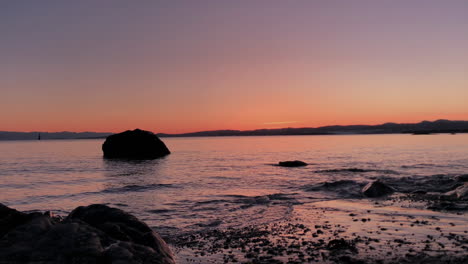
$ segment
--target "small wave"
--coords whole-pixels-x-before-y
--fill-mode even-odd
[[[279,201],[292,200],[296,200],[293,198],[288,196],[291,194],[275,193],[277,194],[273,194],[258,196],[239,196],[237,200],[234,201],[242,203],[248,203],[253,202],[257,204],[263,204],[268,203],[272,201],[278,200]]]
[[[414,169],[425,168],[434,166],[434,164],[415,164],[411,165],[402,165],[401,168],[406,169]]]
[[[236,205],[236,207],[228,210],[246,209],[255,206],[259,205],[282,204],[297,204],[296,198],[290,197],[291,194],[276,193],[278,194],[273,194],[258,196],[231,195],[225,195],[222,197],[232,198],[230,199],[217,199],[204,201],[200,201],[196,202],[192,208],[193,211],[210,210],[216,209],[216,207],[206,207],[207,205],[216,204],[227,204]]]
[[[272,200],[295,200],[295,198],[291,197],[288,196],[293,195],[296,193],[289,194],[277,193],[278,194],[274,194],[266,195]]]
[[[339,169],[335,169],[317,170],[313,172],[318,173],[361,173],[374,172],[378,172],[386,174],[400,174],[399,172],[391,170],[380,170],[370,169],[350,168],[341,168]]]
[[[215,206],[211,207],[202,207],[192,208],[190,209],[194,212],[207,211],[215,211],[219,210],[219,207]]]
[[[56,195],[50,195],[30,196],[26,197],[26,201],[45,201],[51,199],[62,199],[67,198],[67,199],[85,196],[92,195],[108,194],[128,192],[139,192],[156,189],[167,188],[178,188],[174,185],[170,184],[150,184],[142,186],[138,185],[129,185],[121,187],[115,188],[109,188],[99,191],[95,191],[76,193],[72,193]]]
[[[420,164],[416,164],[402,165],[401,168],[406,169],[416,169],[433,168],[449,168],[460,167],[462,168],[466,165],[458,164],[442,164],[424,163],[418,163]]]
[[[100,192],[105,193],[112,193],[131,192],[139,192],[149,190],[165,188],[176,188],[176,186],[171,184],[150,184],[148,185],[127,185],[122,187],[110,188],[105,189]]]
[[[2,189],[26,189],[31,188],[31,184],[30,183],[28,184],[1,184],[0,187]]]
[[[215,199],[215,200],[199,201],[195,203],[195,206],[200,206],[209,204],[224,203],[230,202],[230,200],[220,199]]]
[[[209,178],[213,179],[228,180],[239,180],[243,178],[239,177],[235,177],[219,176],[214,176]]]
[[[260,196],[256,196],[250,197],[248,196],[237,199],[233,201],[233,202],[241,204],[241,209],[244,209],[259,205],[279,204],[283,203],[284,204],[298,204],[298,203],[295,198],[291,197],[290,198],[288,194],[278,193],[277,194],[273,194]]]
[[[328,173],[345,172],[369,172],[374,170],[361,169],[357,168],[343,168],[341,169],[334,169],[318,170],[313,172],[320,173]]]
[[[350,180],[338,180],[340,181],[324,182],[313,185],[309,185],[305,186],[305,190],[308,191],[316,191],[327,190],[331,190],[345,186],[355,185],[359,185],[356,181]]]
[[[196,224],[196,226],[203,227],[216,227],[222,224],[224,222],[221,220],[216,220],[206,223],[200,223]]]
[[[381,179],[383,180],[391,186],[395,188],[400,192],[404,193],[427,192],[431,192],[444,193],[449,191],[460,185],[460,179],[464,179],[463,175],[456,176],[443,174],[434,174],[436,175],[423,176],[419,175],[415,176],[403,177],[382,177]]]
[[[173,226],[161,225],[157,225],[155,226],[151,226],[151,229],[158,232],[161,236],[167,243],[171,243],[175,236],[175,234],[180,234],[182,233],[181,229]]]
[[[324,182],[317,184],[304,186],[303,189],[308,192],[327,192],[328,197],[332,192],[334,197],[335,196],[339,198],[362,198],[361,192],[361,188],[366,184],[350,180],[340,180],[338,181]]]

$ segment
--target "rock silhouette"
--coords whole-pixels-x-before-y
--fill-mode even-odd
[[[46,263],[50,264],[61,263],[132,263],[171,264],[175,263],[172,254],[164,241],[144,223],[140,221],[135,217],[119,209],[108,207],[104,205],[91,205],[87,207],[77,207],[64,221],[58,217],[52,217],[51,214],[33,213],[28,214],[17,211],[0,204],[0,263]]]
[[[302,161],[296,160],[292,161],[282,161],[278,163],[278,166],[285,167],[300,167],[307,166],[308,164]]]
[[[385,184],[380,181],[375,181],[367,184],[362,190],[362,192],[365,196],[370,197],[379,197],[391,194],[395,191],[393,188]]]
[[[134,131],[129,130],[121,133],[112,135],[107,137],[102,147],[105,158],[136,159],[153,159],[162,157],[171,153],[164,143],[156,135],[151,132],[138,129],[132,130]]]

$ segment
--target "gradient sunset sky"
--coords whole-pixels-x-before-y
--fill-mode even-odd
[[[245,129],[291,127],[310,127],[339,124],[375,124],[387,122],[418,122],[422,120],[447,119],[468,120],[468,1],[446,0],[377,0],[231,1],[115,1],[1,1],[0,6],[0,131],[102,131],[117,132],[138,127],[156,132],[174,133],[221,129]]]

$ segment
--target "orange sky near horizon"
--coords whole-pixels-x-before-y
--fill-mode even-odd
[[[2,60],[0,67],[0,131],[77,131],[118,132],[129,129],[140,128],[159,133],[176,133],[228,129],[244,130],[287,127],[315,127],[327,125],[377,124],[388,122],[409,123],[439,119],[468,120],[468,77],[465,72],[468,67],[468,16],[468,3],[432,1],[383,1],[378,3],[358,0],[349,5],[332,1],[283,1],[236,3],[229,1],[211,1],[168,3],[156,1],[145,3],[79,1],[75,3],[55,3],[48,1],[37,3],[0,3],[0,56]]]

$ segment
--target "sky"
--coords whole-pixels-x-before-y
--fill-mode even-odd
[[[0,131],[85,131],[118,132],[129,129],[140,128],[155,132],[176,133],[224,129],[249,129],[291,127],[313,127],[326,125],[377,124],[388,122],[404,123],[440,119],[468,120],[468,1],[448,0],[315,0],[293,1],[267,0],[131,1],[110,0],[50,1],[17,0],[0,2]]]

